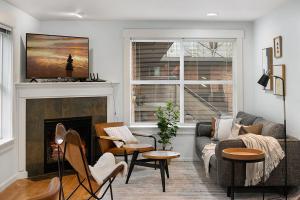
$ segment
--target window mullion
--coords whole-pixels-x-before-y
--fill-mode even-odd
[[[180,123],[183,124],[184,124],[184,50],[183,39],[181,39],[180,42]]]

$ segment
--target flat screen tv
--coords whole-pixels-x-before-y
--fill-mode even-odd
[[[38,34],[26,33],[26,79],[38,79],[67,78],[88,78],[89,74],[89,38],[79,37],[63,36]]]

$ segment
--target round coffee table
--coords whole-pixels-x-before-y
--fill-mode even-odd
[[[227,148],[222,151],[222,157],[227,160],[231,161],[232,164],[231,179],[230,195],[232,200],[234,199],[234,188],[235,166],[235,162],[252,163],[259,162],[263,162],[263,185],[264,187],[265,179],[265,153],[262,151],[258,149],[244,148]],[[263,200],[264,198],[264,189],[263,191]],[[227,195],[229,195],[229,191],[227,191]]]
[[[155,164],[156,167],[160,168],[163,192],[165,192],[165,174],[166,172],[168,179],[169,177],[168,163],[167,160],[180,157],[180,153],[171,151],[151,151],[142,154],[144,158],[145,158],[151,161],[157,161],[159,162],[159,166]]]

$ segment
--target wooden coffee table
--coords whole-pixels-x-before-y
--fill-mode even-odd
[[[263,162],[263,185],[264,187],[265,179],[265,153],[262,151],[258,149],[244,148],[227,148],[222,151],[222,157],[227,160],[231,161],[232,165],[231,178],[231,184],[230,191],[226,191],[228,196],[230,195],[232,200],[234,199],[234,193],[235,185],[234,187],[235,167],[235,162],[252,163],[259,162]],[[263,200],[264,198],[264,189],[263,191]]]
[[[180,157],[180,153],[171,151],[151,151],[149,152],[143,153],[143,157],[153,161],[158,161],[159,163],[160,164],[156,165],[160,170],[161,174],[161,178],[162,184],[163,192],[165,192],[165,172],[167,176],[168,179],[169,177],[168,163],[167,160]]]
[[[126,184],[128,184],[131,175],[135,165],[153,168],[159,168],[161,172],[161,176],[162,182],[163,192],[165,192],[165,174],[166,172],[168,178],[169,178],[169,174],[167,162],[168,159],[176,158],[180,156],[180,154],[176,152],[166,151],[154,151],[154,149],[151,145],[145,144],[127,144],[122,147],[124,147],[126,151],[133,151],[133,153],[126,180]],[[143,159],[138,159],[138,155],[143,152]]]

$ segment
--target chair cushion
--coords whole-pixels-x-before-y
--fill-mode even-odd
[[[127,144],[133,144],[138,143],[138,140],[136,139],[128,128],[127,126],[121,126],[117,127],[112,127],[104,128],[105,131],[109,136],[114,137],[120,138]],[[115,145],[120,148],[123,144],[123,142],[118,141],[114,141]]]
[[[105,133],[104,128],[111,127],[123,126],[125,124],[122,122],[111,122],[109,123],[99,123],[95,124],[95,127],[96,133],[98,137],[103,136],[108,136],[106,132]],[[108,149],[115,147],[115,145],[111,140],[99,139],[98,140],[101,152],[103,153],[107,152]]]
[[[108,153],[109,152],[115,155],[120,156],[124,155],[125,151],[125,148],[121,147],[122,148],[115,147],[113,148],[108,149]],[[144,148],[139,151],[141,153],[155,150],[155,148],[153,147],[146,147],[148,148]],[[127,148],[126,153],[129,155],[133,154],[134,150],[135,149],[128,149]]]

